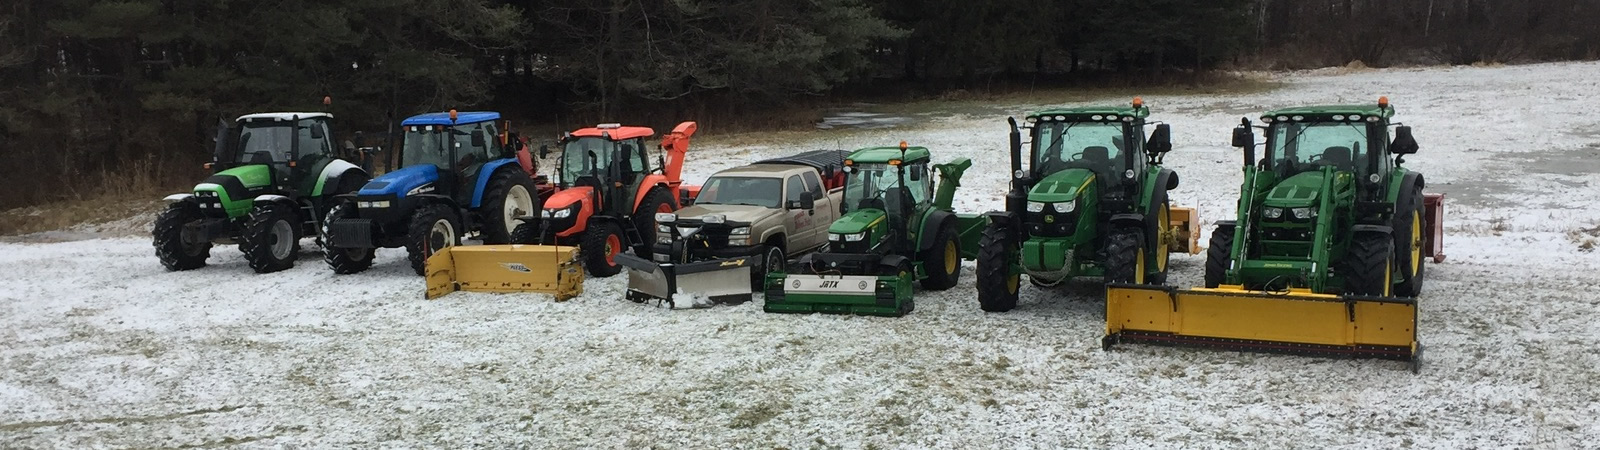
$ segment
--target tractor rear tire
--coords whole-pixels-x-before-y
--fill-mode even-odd
[[[946,290],[956,285],[960,278],[962,267],[960,242],[953,225],[948,224],[940,227],[932,246],[919,257],[927,276],[920,282],[924,289],[937,291]]]
[[[503,167],[494,174],[487,185],[482,206],[478,211],[478,215],[482,220],[482,234],[485,244],[501,244],[513,242],[512,234],[521,221],[514,218],[537,215],[543,206],[535,185],[531,178],[513,165]]]
[[[186,224],[205,218],[197,204],[185,201],[172,203],[158,216],[154,223],[153,242],[158,258],[166,269],[170,271],[191,270],[205,266],[212,246],[210,242],[195,244],[186,244],[181,237]]]
[[[1413,188],[1405,205],[1395,217],[1392,230],[1394,235],[1395,262],[1399,267],[1398,274],[1401,282],[1393,288],[1396,296],[1415,297],[1421,294],[1425,278],[1426,262],[1428,258],[1424,256],[1427,235],[1430,231],[1422,201],[1423,194],[1420,188]]]
[[[1106,240],[1105,273],[1105,282],[1110,283],[1143,284],[1147,282],[1144,272],[1144,266],[1145,240],[1141,229],[1133,227],[1124,227],[1113,230]]]
[[[1231,252],[1235,230],[1235,225],[1218,225],[1213,230],[1206,252],[1206,260],[1204,280],[1204,286],[1208,288],[1216,288],[1226,281],[1226,274],[1231,262]]]
[[[257,204],[250,212],[240,246],[253,270],[257,273],[270,273],[285,270],[293,267],[299,250],[298,241],[301,236],[301,220],[294,207],[273,203]]]
[[[1394,260],[1393,241],[1391,236],[1375,233],[1360,233],[1353,237],[1343,265],[1344,294],[1388,297],[1392,295],[1392,275]]]
[[[337,248],[325,245],[323,247],[325,261],[336,274],[352,274],[362,272],[371,267],[375,250],[371,248]],[[339,202],[330,209],[321,226],[323,236],[328,236],[332,221],[352,217],[353,205],[348,202]]]
[[[460,245],[462,233],[462,224],[452,207],[440,204],[429,204],[420,207],[414,212],[409,225],[406,241],[409,262],[417,276],[426,275],[426,260],[440,250],[450,246]]]
[[[615,262],[614,256],[624,251],[624,247],[626,240],[620,225],[611,221],[590,221],[588,230],[584,231],[580,251],[585,268],[591,276],[602,278],[617,275],[621,270],[621,266]]]
[[[1014,309],[1018,302],[1020,274],[1011,272],[1011,266],[1016,262],[1017,254],[1016,245],[1008,227],[998,224],[991,224],[984,229],[981,235],[977,265],[976,282],[980,307],[985,312],[1006,312]]]
[[[654,214],[675,211],[675,204],[671,196],[665,188],[657,186],[650,189],[634,212],[632,219],[640,237],[640,242],[633,243],[635,255],[649,255],[651,251],[650,246],[656,241],[657,225]]]

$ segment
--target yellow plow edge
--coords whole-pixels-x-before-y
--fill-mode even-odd
[[[551,294],[560,302],[582,294],[583,269],[576,259],[576,247],[535,245],[480,245],[447,247],[426,259],[426,298],[431,300],[458,291],[509,293],[514,292],[527,292]]]
[[[1415,361],[1420,353],[1416,330],[1417,311],[1415,299],[1318,294],[1299,289],[1281,293],[1247,291],[1238,286],[1185,289],[1143,285],[1112,284],[1107,286],[1106,335],[1102,343],[1105,347],[1124,342],[1207,346],[1284,353],[1381,358]]]

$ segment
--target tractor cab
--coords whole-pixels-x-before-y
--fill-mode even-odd
[[[498,122],[501,114],[494,112],[464,112],[451,111],[413,116],[402,122],[401,171],[434,171],[438,177],[432,188],[435,194],[449,196],[461,205],[470,203],[478,176],[487,163],[512,156],[521,142],[514,142]]]
[[[246,172],[262,172],[257,176],[251,176],[262,188],[272,185],[283,191],[311,191],[317,179],[306,174],[337,158],[329,124],[332,118],[331,114],[312,112],[294,113],[260,113],[241,116],[232,125],[222,124],[219,128],[211,167],[218,175],[227,172],[231,175]]]
[[[923,214],[933,202],[934,184],[930,171],[930,152],[924,147],[902,147],[869,148],[857,151],[845,160],[846,181],[841,208],[842,217],[830,227],[830,251],[857,253],[898,253],[912,250],[915,236],[907,231],[919,229]]]
[[[616,194],[637,192],[647,174],[662,171],[663,162],[652,169],[648,156],[645,140],[655,135],[653,129],[646,127],[622,126],[618,124],[602,124],[595,127],[581,129],[567,135],[562,139],[563,153],[560,161],[558,183],[563,189],[581,186],[587,186],[605,192],[604,198],[625,198]],[[612,204],[601,204],[602,208],[615,213],[632,212],[633,205],[619,202]]]

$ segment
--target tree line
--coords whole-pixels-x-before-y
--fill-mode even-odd
[[[574,125],[597,120],[647,122],[662,117],[713,120],[782,111],[819,98],[840,98],[892,88],[913,92],[985,88],[1016,80],[1063,85],[1113,78],[1148,83],[1180,82],[1218,69],[1318,67],[1360,61],[1367,65],[1506,62],[1597,58],[1600,54],[1600,0],[1322,0],[1059,0],[521,0],[12,0],[0,10],[0,166],[23,175],[0,187],[0,208],[180,184],[197,178],[216,121],[252,111],[321,110],[326,95],[342,130],[381,130],[408,114],[452,108],[494,108],[535,122]]]

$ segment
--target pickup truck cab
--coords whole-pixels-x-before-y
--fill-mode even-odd
[[[652,259],[659,263],[684,263],[717,259],[755,257],[753,274],[757,280],[774,267],[781,268],[790,256],[822,249],[828,242],[827,228],[838,218],[843,192],[843,161],[847,153],[841,150],[818,150],[783,158],[767,160],[719,172],[706,179],[693,205],[669,214],[658,215],[657,240],[653,246]]]

